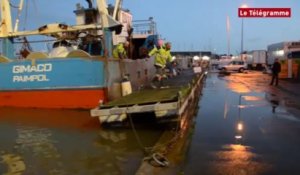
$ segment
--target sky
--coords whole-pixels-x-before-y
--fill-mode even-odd
[[[238,17],[238,9],[242,4],[246,4],[250,7],[258,8],[262,7],[269,8],[291,8],[292,12],[291,18],[244,18],[244,50],[266,50],[269,44],[285,41],[296,41],[300,40],[300,4],[299,0],[123,0],[123,8],[129,9],[133,15],[133,20],[141,20],[153,17],[157,24],[158,31],[162,38],[172,43],[173,51],[211,51],[220,54],[227,53],[228,47],[227,41],[228,41],[226,29],[226,17],[228,16],[230,20],[230,54],[238,54],[241,50],[241,25],[242,19]],[[63,22],[69,24],[75,24],[75,17],[73,13],[76,3],[80,3],[87,8],[87,4],[85,0],[29,0],[27,4],[31,7],[27,16],[27,24],[21,22],[21,28],[32,29],[51,22]],[[13,3],[17,4],[18,0],[12,0]],[[108,0],[109,4],[115,1]],[[27,15],[23,14],[21,19]]]

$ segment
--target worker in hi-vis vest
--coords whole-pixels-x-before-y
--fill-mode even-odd
[[[123,59],[128,58],[126,50],[129,46],[129,42],[127,41],[123,42],[125,43],[121,43],[117,44],[113,50],[113,57],[117,59]]]
[[[171,61],[171,56],[170,52],[167,51],[163,46],[163,40],[158,40],[157,46],[150,51],[148,55],[150,56],[154,56],[155,57],[154,64],[156,70],[156,74],[154,78],[152,80],[151,85],[153,88],[157,88],[155,84],[154,83],[158,82],[160,87],[161,86],[163,85],[162,79],[165,75],[164,68],[165,68],[168,61]]]

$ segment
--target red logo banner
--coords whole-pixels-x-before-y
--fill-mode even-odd
[[[291,8],[239,8],[238,11],[238,16],[242,18],[246,17],[249,18],[287,18],[291,17]]]

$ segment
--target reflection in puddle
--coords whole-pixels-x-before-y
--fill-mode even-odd
[[[272,113],[276,113],[276,109],[279,105],[280,104],[279,97],[278,98],[275,94],[269,93],[268,95],[268,92],[265,96],[265,98],[271,105],[272,109]]]
[[[244,95],[243,98],[244,100],[249,101],[259,101],[264,100],[264,98],[257,96],[250,96]]]
[[[266,100],[268,100],[272,108],[272,113],[278,118],[286,119],[294,121],[300,121],[299,118],[295,117],[292,113],[288,112],[288,109],[291,108],[297,109],[297,105],[292,105],[297,103],[292,103],[294,102],[288,99],[290,98],[282,98],[278,97],[274,94],[266,94]]]
[[[241,109],[251,108],[258,107],[262,107],[268,105],[267,103],[262,103],[260,104],[256,104],[242,105],[238,105],[237,107]]]
[[[300,119],[296,117],[295,116],[284,109],[282,108],[278,108],[277,110],[276,108],[275,117],[279,119],[283,119],[292,121],[296,122],[300,122]]]
[[[252,90],[248,88],[246,84],[240,81],[234,80],[233,78],[229,78],[227,85],[228,88],[232,91],[236,93],[242,94],[243,93],[250,93],[251,91]]]
[[[251,152],[251,147],[244,146],[244,145],[234,144],[232,144],[228,145],[224,145],[220,151],[214,154],[217,160],[211,164],[212,168],[216,173],[214,174],[225,174],[240,175],[261,174],[268,171],[271,167],[271,166],[265,163],[257,161],[260,157],[258,155]]]
[[[270,100],[272,107],[272,113],[275,113],[276,111],[276,109],[279,105],[279,101],[275,100]]]
[[[229,83],[228,85],[229,89],[233,91],[233,92],[240,93],[249,93],[251,92],[249,88],[243,84],[234,83],[233,81],[233,83]]]
[[[236,129],[236,134],[234,138],[236,139],[236,143],[239,144],[243,143],[242,142],[243,137],[244,133],[243,131],[244,129],[244,125],[241,119],[239,118],[238,122],[237,120]]]
[[[275,106],[278,106],[279,105],[279,101],[277,100],[270,100],[271,104]]]

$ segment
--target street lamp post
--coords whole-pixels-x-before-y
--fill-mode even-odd
[[[244,38],[244,18],[242,17],[241,31],[241,54],[243,54],[243,50]]]
[[[244,46],[244,17],[240,17],[242,18],[241,25],[241,59],[243,59],[242,56],[243,56]],[[243,8],[247,8],[249,7],[245,4],[244,4],[240,7]]]

